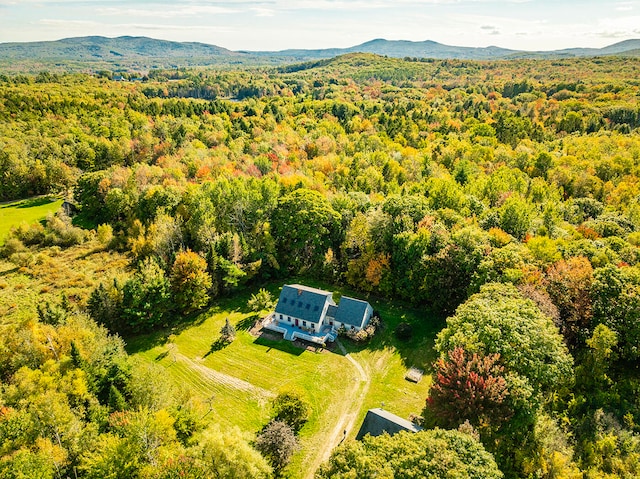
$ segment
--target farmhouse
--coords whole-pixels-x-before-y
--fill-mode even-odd
[[[265,320],[264,327],[268,329],[283,333],[285,339],[292,340],[298,338],[319,343],[335,340],[338,330],[342,327],[348,330],[360,330],[367,325],[373,313],[373,309],[368,302],[344,296],[340,299],[339,304],[334,303],[331,292],[296,284],[283,286],[274,312]]]

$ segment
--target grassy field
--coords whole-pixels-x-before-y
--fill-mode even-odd
[[[43,197],[44,198],[37,198],[10,203],[0,204],[0,244],[3,243],[10,230],[11,227],[20,224],[24,222],[30,224],[37,222],[45,218],[47,214],[58,210],[62,204],[63,200]]]
[[[125,255],[112,251],[107,251],[95,240],[80,245],[64,249],[55,247],[43,248],[32,254],[29,263],[20,267],[8,261],[0,260],[0,325],[21,320],[37,317],[36,305],[46,300],[59,302],[64,292],[72,304],[83,305],[91,291],[102,281],[108,281],[115,276],[124,276],[128,266],[128,259]]]
[[[312,406],[312,416],[300,433],[302,448],[288,469],[291,477],[307,477],[326,455],[326,445],[332,441],[337,429],[342,438],[342,421],[347,412],[351,419],[348,423],[349,435],[354,437],[368,408],[383,406],[387,410],[404,417],[422,411],[430,382],[428,373],[418,385],[404,380],[407,367],[415,366],[426,369],[433,359],[433,342],[435,335],[442,327],[442,322],[422,312],[371,300],[374,307],[381,312],[386,328],[368,345],[358,345],[342,340],[352,358],[360,364],[368,377],[368,382],[361,381],[354,366],[336,347],[335,351],[302,349],[276,336],[254,336],[248,330],[256,318],[246,307],[250,291],[224,300],[194,319],[191,325],[180,330],[168,331],[128,340],[128,349],[132,354],[163,366],[175,383],[210,403],[212,410],[210,417],[224,426],[236,425],[248,432],[255,433],[269,420],[271,399],[280,391],[291,389],[304,392]],[[237,339],[225,348],[217,349],[213,346],[227,317],[238,329]],[[392,331],[401,320],[414,325],[414,339],[404,343],[397,341]],[[329,285],[306,282],[311,285],[332,289]],[[279,284],[269,288],[277,297]]]

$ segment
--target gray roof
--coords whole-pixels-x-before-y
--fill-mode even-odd
[[[363,319],[366,311],[369,306],[368,302],[344,296],[340,300],[335,318],[339,322],[344,324],[351,325],[358,327],[362,327]]]
[[[301,285],[295,284],[293,285],[286,285],[282,288],[278,302],[275,309],[275,313],[290,316],[315,323],[319,322],[326,303],[333,304],[332,293],[314,288]]]
[[[327,310],[327,316],[334,318],[335,318],[337,311],[337,306],[335,305],[329,305],[328,309]]]
[[[379,408],[369,409],[360,429],[356,437],[357,440],[361,440],[367,433],[373,436],[378,436],[386,432],[391,436],[401,431],[417,432],[422,429],[409,421]]]

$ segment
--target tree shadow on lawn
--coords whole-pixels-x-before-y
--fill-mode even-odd
[[[46,197],[36,198],[21,201],[21,202],[12,206],[19,208],[29,208],[41,206],[48,204],[54,203],[57,199]]]
[[[284,352],[297,356],[299,356],[308,349],[307,348],[298,346],[292,342],[284,339],[277,338],[271,333],[263,332],[254,340],[254,344],[269,348],[265,351],[268,353],[271,349],[275,349]]]
[[[16,272],[19,270],[19,266],[15,266],[15,267],[0,272],[0,277],[7,276]]]
[[[230,345],[232,341],[229,341],[225,340],[221,337],[217,339],[211,344],[211,348],[207,351],[203,357],[203,359],[208,357],[210,355],[225,348],[229,345]]]
[[[260,315],[256,313],[246,317],[234,324],[236,330],[248,331],[254,327],[257,320],[260,319]]]
[[[171,335],[179,335],[186,330],[200,325],[213,316],[222,313],[229,315],[235,313],[246,314],[246,304],[254,288],[244,290],[240,290],[234,296],[219,297],[214,299],[215,302],[209,308],[186,315],[178,322],[172,326],[152,331],[146,334],[134,335],[123,338],[126,344],[126,349],[129,354],[133,354],[148,350],[167,343]],[[254,318],[245,318],[236,324],[236,328],[245,330],[250,328]],[[245,327],[248,323],[249,327]]]
[[[187,329],[200,325],[209,318],[211,314],[216,314],[217,305],[207,310],[199,312],[195,312],[185,316],[181,322],[172,326],[152,331],[146,334],[127,336],[123,337],[125,344],[125,348],[128,354],[134,354],[152,349],[155,347],[164,345],[169,341],[169,337],[173,335],[177,336]]]
[[[165,351],[156,356],[155,360],[158,362],[165,358],[169,356],[170,352],[171,351]]]

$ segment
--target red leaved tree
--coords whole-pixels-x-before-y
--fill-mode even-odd
[[[498,363],[500,354],[481,356],[477,354],[468,355],[462,347],[457,347],[448,353],[448,359],[439,359],[435,364],[435,375],[427,402],[427,413],[436,419],[439,424],[445,427],[454,428],[467,420],[481,432],[487,429],[492,430],[511,417],[513,413],[506,399],[509,393],[507,383],[503,374],[504,368]]]

